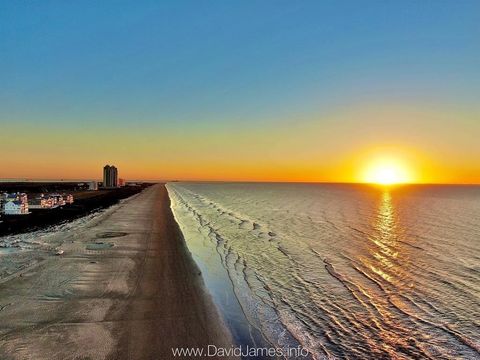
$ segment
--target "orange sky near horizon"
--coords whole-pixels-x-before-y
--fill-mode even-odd
[[[361,106],[328,114],[313,114],[305,118],[260,123],[255,127],[239,127],[228,125],[203,127],[199,125],[186,128],[163,128],[154,126],[124,126],[92,129],[81,124],[38,128],[33,124],[8,124],[6,131],[12,134],[22,134],[22,146],[14,135],[3,140],[1,178],[62,179],[101,179],[103,164],[115,164],[119,169],[120,177],[127,179],[160,179],[235,181],[351,182],[362,182],[365,169],[378,158],[388,158],[401,162],[410,174],[409,183],[480,183],[480,145],[476,135],[480,133],[480,122],[476,121],[476,114],[444,109],[435,111],[414,107],[385,105],[381,106]],[[455,125],[458,118],[462,119],[462,127]]]

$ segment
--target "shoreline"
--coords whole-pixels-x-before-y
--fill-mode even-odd
[[[127,187],[95,191],[83,191],[82,197],[75,199],[74,203],[51,209],[37,209],[31,210],[29,214],[21,215],[3,215],[0,219],[0,237],[22,234],[45,229],[66,222],[81,218],[98,211],[108,208],[122,200],[139,193],[152,184],[142,184],[141,186],[133,187]],[[0,184],[0,190],[7,192],[25,191],[29,194],[33,191],[44,192],[45,190],[67,192],[75,194],[79,192],[70,192],[67,187],[58,189],[59,186],[54,184],[28,184],[29,187],[21,183],[11,183],[10,187],[5,184]]]
[[[233,347],[233,340],[203,281],[202,277],[187,247],[170,208],[170,201],[164,184],[158,184],[148,188],[139,194],[120,203],[111,211],[106,211],[89,223],[59,235],[63,241],[64,256],[49,255],[41,263],[18,272],[0,286],[0,357],[15,359],[59,358],[130,359],[172,358],[172,347],[193,347],[206,348],[209,344],[225,348]]]
[[[258,326],[256,322],[251,318],[252,314],[248,312],[249,304],[242,303],[238,291],[242,291],[237,286],[237,279],[233,278],[228,270],[225,266],[218,248],[214,243],[211,243],[197,231],[197,224],[189,223],[187,219],[182,215],[182,201],[178,194],[174,184],[168,183],[166,187],[169,193],[174,217],[179,226],[180,230],[184,236],[186,244],[189,249],[196,264],[201,269],[204,282],[230,331],[237,345],[245,346],[251,348],[266,348],[270,349],[277,348],[274,344]],[[273,357],[257,356],[244,357],[250,359],[268,359]]]

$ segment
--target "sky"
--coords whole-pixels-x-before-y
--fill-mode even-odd
[[[229,180],[248,181],[361,181],[370,164],[381,161],[399,164],[409,173],[409,181],[435,183],[480,183],[480,1],[470,0],[259,1],[0,1],[0,178],[101,179],[104,164],[116,164],[123,179]]]

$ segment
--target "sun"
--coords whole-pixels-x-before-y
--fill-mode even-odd
[[[366,168],[364,172],[363,178],[363,182],[384,185],[392,185],[396,184],[407,183],[411,181],[411,177],[409,172],[407,168],[404,164],[399,161],[395,159],[383,159],[374,161],[368,166]]]

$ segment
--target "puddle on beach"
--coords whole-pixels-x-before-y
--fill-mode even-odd
[[[97,238],[111,238],[122,237],[128,235],[128,233],[124,232],[103,232],[96,235]]]
[[[95,243],[90,243],[86,245],[86,250],[105,250],[113,247],[115,245],[112,243],[97,242]]]

